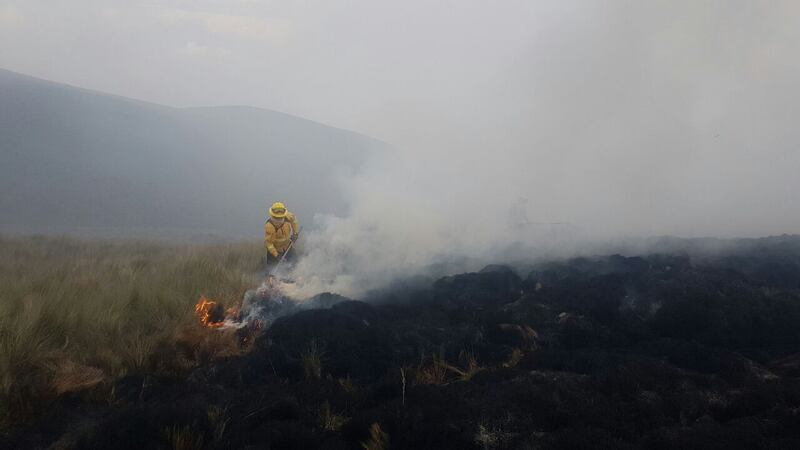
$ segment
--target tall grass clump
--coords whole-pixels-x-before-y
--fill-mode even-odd
[[[10,238],[0,236],[0,399],[6,416],[22,417],[13,412],[24,405],[35,406],[37,398],[82,388],[127,374],[155,371],[157,350],[173,340],[178,330],[194,324],[193,305],[201,294],[229,305],[239,301],[246,290],[255,284],[263,249],[256,242],[200,245],[132,241],[85,241],[62,237],[36,237]]]

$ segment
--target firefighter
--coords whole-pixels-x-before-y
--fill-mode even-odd
[[[278,262],[283,254],[289,250],[290,244],[296,240],[298,236],[300,228],[296,216],[287,210],[285,205],[281,202],[276,202],[269,208],[269,217],[265,223],[265,247],[268,253],[267,258],[268,264],[274,264]]]

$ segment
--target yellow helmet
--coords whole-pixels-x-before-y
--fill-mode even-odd
[[[270,207],[269,212],[270,216],[276,218],[285,218],[287,214],[287,210],[285,206],[282,202],[276,202]]]

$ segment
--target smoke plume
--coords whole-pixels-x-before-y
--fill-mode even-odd
[[[800,165],[800,131],[792,124],[800,101],[800,60],[793,48],[800,35],[790,19],[799,13],[796,3],[766,4],[715,2],[623,2],[570,8],[536,9],[528,29],[504,46],[486,36],[505,57],[503,66],[464,75],[471,83],[455,80],[452,87],[442,82],[435,100],[400,105],[393,113],[394,126],[382,125],[397,151],[376,158],[362,174],[344,181],[352,202],[347,214],[315,217],[315,229],[305,237],[308,253],[293,271],[303,295],[326,290],[355,296],[396,278],[420,273],[433,265],[462,260],[471,268],[508,258],[512,250],[526,249],[532,257],[579,251],[586,243],[655,235],[741,237],[800,232],[800,210],[792,200],[800,185],[795,169]]]

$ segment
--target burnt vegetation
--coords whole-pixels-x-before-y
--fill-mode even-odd
[[[45,447],[57,442],[61,448],[460,448],[494,449],[509,448],[800,448],[800,237],[780,237],[752,241],[733,250],[706,254],[657,254],[629,257],[617,255],[579,258],[537,264],[523,270],[495,265],[476,272],[442,278],[424,287],[376,293],[363,302],[326,294],[312,301],[324,308],[304,309],[280,318],[255,338],[247,352],[206,359],[191,371],[161,372],[132,371],[103,389],[97,386],[60,395],[37,419],[5,429],[0,445],[8,448]],[[200,329],[208,335],[220,335],[220,330]]]

